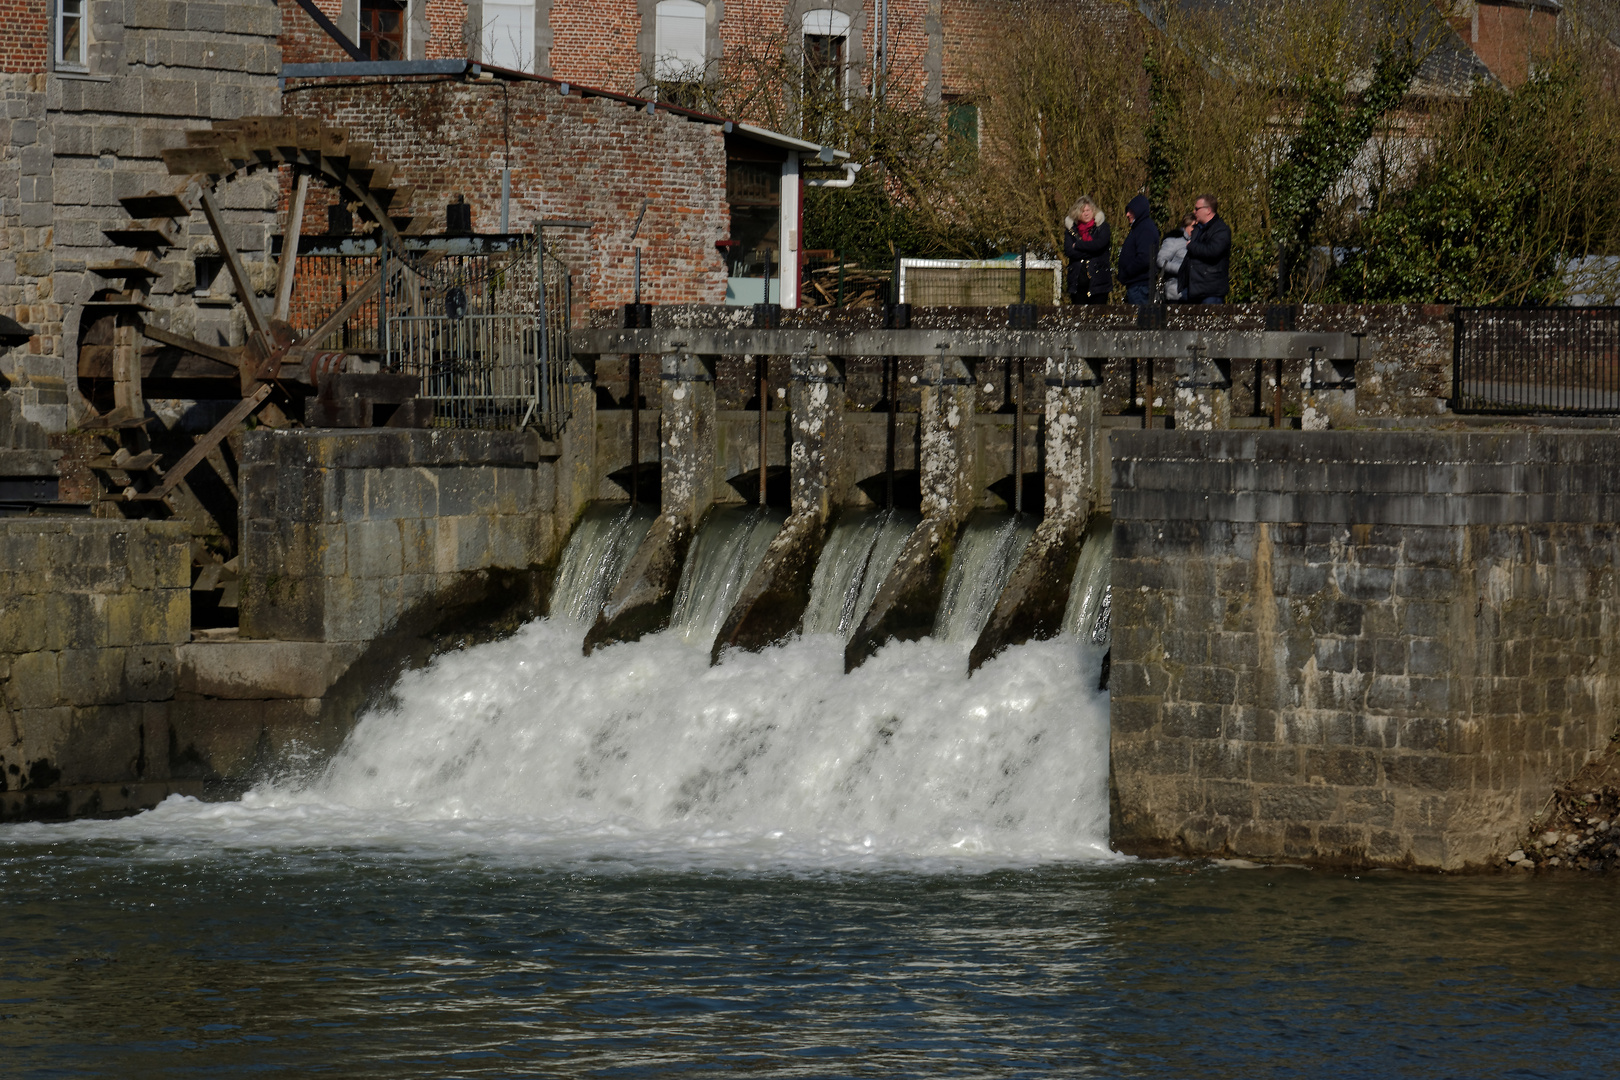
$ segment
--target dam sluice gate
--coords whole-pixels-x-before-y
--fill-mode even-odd
[[[1043,313],[1033,330],[1009,330],[1002,310],[922,309],[908,326],[885,325],[886,312],[784,313],[778,326],[751,327],[746,310],[658,308],[651,324],[573,330],[545,430],[259,428],[237,438],[239,627],[188,627],[185,528],[176,520],[12,521],[17,587],[40,602],[14,606],[7,704],[18,737],[5,757],[7,818],[119,814],[177,793],[230,798],[296,759],[353,763],[353,719],[364,712],[373,743],[399,669],[546,618],[545,650],[576,677],[660,655],[672,640],[724,682],[744,670],[816,700],[885,702],[895,718],[942,691],[944,716],[971,698],[1010,736],[1049,740],[1107,691],[1106,753],[1077,748],[1043,803],[1081,784],[1103,803],[1101,833],[1059,814],[1071,832],[1133,854],[1208,854],[1450,869],[1499,863],[1557,785],[1576,782],[1614,733],[1620,663],[1605,627],[1614,612],[1612,420],[1463,417],[1449,308]],[[1017,720],[1020,678],[1068,702]],[[986,729],[966,715],[946,726],[972,741]],[[649,717],[649,702],[625,699],[611,708]],[[807,749],[776,742],[782,770]],[[798,719],[807,731],[830,721],[813,708]],[[97,612],[140,615],[112,630]],[[706,784],[698,767],[671,788]]]

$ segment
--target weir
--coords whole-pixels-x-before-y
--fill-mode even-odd
[[[147,806],[170,793],[234,795],[301,746],[323,755],[343,742],[359,709],[404,666],[462,648],[469,673],[521,657],[525,640],[543,667],[511,672],[589,719],[587,740],[614,741],[615,704],[586,702],[594,677],[660,680],[681,704],[668,713],[713,760],[751,770],[706,718],[776,713],[832,736],[839,724],[819,703],[747,704],[746,679],[845,708],[860,693],[885,704],[828,744],[838,766],[815,780],[824,821],[841,820],[831,807],[848,762],[867,757],[910,784],[941,775],[885,755],[907,724],[978,709],[982,734],[1052,743],[1052,728],[1023,724],[1027,686],[1084,703],[1108,687],[1112,753],[1059,766],[1094,794],[1113,783],[1112,842],[1133,853],[1175,851],[1451,868],[1499,859],[1550,792],[1607,744],[1620,662],[1600,631],[1613,608],[1606,577],[1567,570],[1612,562],[1611,420],[1501,423],[1444,413],[1462,342],[1442,309],[1187,310],[1040,313],[1033,330],[1000,329],[1006,313],[939,309],[910,313],[783,313],[775,326],[742,327],[750,312],[655,308],[637,328],[576,330],[559,392],[568,416],[545,431],[259,429],[240,439],[240,555],[192,578],[191,611],[209,589],[240,600],[238,626],[187,622],[185,527],[137,520],[4,526],[19,594],[0,667],[17,742],[4,756],[7,816],[71,816]],[[566,745],[574,729],[504,693],[474,702],[444,655],[433,684],[408,682],[424,716],[529,716],[511,746]],[[647,820],[742,821],[742,781],[688,764],[657,773],[674,800]],[[353,776],[428,777],[447,762],[403,763],[427,742],[370,759]],[[774,730],[735,728],[736,736],[807,769],[813,755]],[[581,776],[579,810],[639,799]],[[979,758],[984,779],[1023,757]],[[508,645],[467,648],[526,626]],[[1474,379],[1468,401],[1500,388]],[[922,703],[884,696],[895,684]]]

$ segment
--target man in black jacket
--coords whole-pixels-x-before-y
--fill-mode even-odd
[[[1120,281],[1125,286],[1125,303],[1140,306],[1151,302],[1154,261],[1160,238],[1159,229],[1151,217],[1149,201],[1145,195],[1137,194],[1128,205],[1125,213],[1131,227],[1120,251],[1118,263]]]
[[[1218,217],[1218,204],[1215,196],[1205,194],[1196,199],[1194,213],[1196,221],[1182,267],[1180,281],[1182,295],[1191,303],[1224,304],[1229,290],[1229,275],[1231,232],[1226,223]]]

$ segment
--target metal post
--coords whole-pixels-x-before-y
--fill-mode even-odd
[[[510,182],[510,167],[503,165],[502,172],[501,202],[500,207],[500,232],[505,235],[509,229]]]
[[[641,250],[638,246],[634,251],[633,290],[633,302],[637,304],[641,303]]]
[[[759,505],[763,510],[767,505],[767,439],[768,371],[768,357],[762,355],[756,358],[759,393],[759,441],[758,445],[759,465]]]
[[[1017,361],[1017,384],[1015,400],[1015,422],[1013,463],[1014,481],[1014,508],[1015,514],[1021,515],[1023,511],[1023,468],[1022,457],[1024,433],[1024,407],[1025,359],[1020,357]]]
[[[1146,359],[1146,388],[1144,396],[1144,406],[1143,429],[1151,429],[1153,425],[1154,379],[1154,363],[1153,359]]]
[[[897,421],[898,357],[883,357],[885,380],[887,384],[887,397],[888,407],[886,445],[885,484],[885,508],[892,511],[894,507],[894,478],[896,459]]]
[[[1025,303],[1027,299],[1026,290],[1027,268],[1027,250],[1020,252],[1019,301],[1021,305]]]
[[[640,427],[639,423],[640,371],[641,358],[638,353],[629,358],[629,368],[631,419],[631,473],[630,500],[632,507],[639,504]]]
[[[1283,425],[1283,390],[1282,359],[1278,358],[1275,363],[1274,400],[1273,413],[1273,428],[1280,429]]]
[[[538,219],[533,226],[535,239],[537,276],[537,310],[539,341],[537,353],[538,357],[536,396],[548,434],[554,434],[551,423],[552,405],[550,398],[550,348],[546,301],[543,228]]]
[[[384,240],[379,246],[381,275],[378,296],[379,310],[379,338],[381,367],[385,370],[391,370],[389,362],[391,355],[391,338],[388,324],[387,297],[389,284],[388,261],[388,243]]]

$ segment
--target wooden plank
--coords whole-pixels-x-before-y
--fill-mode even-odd
[[[348,152],[348,143],[349,133],[347,128],[343,127],[322,124],[320,128],[321,138],[319,149],[323,156],[347,157]]]
[[[160,485],[148,491],[134,495],[131,501],[161,501],[216,446],[255,409],[267,399],[271,391],[269,385],[261,385],[258,389],[241,401],[186,453],[167,474]]]
[[[239,255],[229,240],[219,208],[210,190],[205,189],[201,193],[202,208],[213,233],[253,332],[258,336],[263,353],[267,355],[273,351],[266,317],[258,305],[255,293]]]
[[[214,147],[189,147],[162,150],[160,154],[170,175],[192,175],[197,174],[224,175],[234,171],[224,156]]]
[[[172,333],[164,329],[152,326],[143,326],[142,333],[148,339],[201,356],[236,369],[240,369],[242,354],[238,349],[208,345],[185,336]]]
[[[297,180],[284,234],[281,264],[279,268],[275,303],[271,318],[286,321],[290,310],[290,297],[294,282],[298,248],[309,182],[308,174],[300,174]]]
[[[160,218],[188,218],[191,210],[177,195],[154,192],[148,192],[144,195],[123,197],[118,200],[133,219]]]
[[[287,151],[298,149],[298,126],[296,117],[266,117],[266,143]]]

